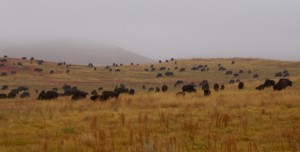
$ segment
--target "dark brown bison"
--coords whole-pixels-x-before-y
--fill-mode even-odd
[[[274,90],[278,90],[279,91],[285,89],[287,87],[292,87],[292,81],[291,81],[288,79],[280,79],[273,87]]]
[[[181,72],[185,72],[185,68],[182,68],[178,71]]]
[[[180,85],[183,85],[183,81],[181,80],[177,80],[174,86],[176,87]]]
[[[161,90],[163,91],[161,92],[167,92],[168,90],[168,86],[167,85],[163,85]]]
[[[119,96],[119,94],[113,91],[103,91],[101,96],[99,98],[100,101],[107,101],[109,99],[114,98],[118,98]]]
[[[20,98],[29,98],[30,97],[30,93],[28,92],[23,92],[20,96]]]
[[[238,89],[242,90],[244,87],[244,83],[243,82],[239,82]]]
[[[155,76],[158,78],[163,76],[162,73],[159,73]]]
[[[217,93],[219,90],[219,84],[215,83],[217,84],[214,84],[214,89]]]
[[[195,85],[189,84],[190,85],[185,85],[182,87],[182,91],[185,92],[192,93],[193,92],[197,92],[196,87],[195,89]]]
[[[42,91],[41,91],[38,97],[38,100],[51,100],[59,98],[58,97],[58,93],[53,91],[49,91],[45,92],[44,90]]]
[[[174,76],[174,73],[169,71],[164,74],[168,77]]]
[[[205,89],[207,90],[204,90],[204,96],[210,96],[211,95],[211,91],[209,89]]]
[[[130,95],[134,95],[135,94],[135,90],[134,89],[130,89],[128,93]]]
[[[223,85],[221,85],[220,90],[225,90],[225,86]]]

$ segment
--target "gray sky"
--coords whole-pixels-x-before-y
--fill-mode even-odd
[[[102,42],[114,44],[140,54],[146,56],[156,59],[173,57],[180,58],[203,57],[251,57],[270,58],[296,60],[300,60],[300,0],[0,0],[0,43],[15,42],[13,43],[41,42],[57,40],[72,40],[97,43]]]

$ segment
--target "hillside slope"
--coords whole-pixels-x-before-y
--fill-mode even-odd
[[[72,42],[55,42],[51,43],[32,44],[22,45],[10,45],[6,44],[0,45],[0,52],[3,56],[5,54],[9,56],[18,57],[34,57],[40,59],[51,61],[60,62],[64,61],[65,62],[75,64],[85,64],[92,63],[100,65],[103,64],[121,63],[126,64],[133,62],[134,63],[152,63],[153,61],[152,59],[145,57],[116,46],[104,44],[87,44]]]

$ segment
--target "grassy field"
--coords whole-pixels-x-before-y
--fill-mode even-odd
[[[42,65],[16,59],[10,59],[6,66],[2,67],[0,72],[16,70],[18,75],[10,75],[0,78],[1,85],[7,84],[11,89],[18,86],[28,86],[33,96],[27,99],[8,99],[0,100],[0,151],[44,151],[48,152],[61,151],[80,152],[84,151],[133,152],[179,152],[183,151],[234,152],[241,152],[300,151],[300,62],[293,62],[253,59],[200,59],[178,60],[177,66],[172,62],[153,65],[157,68],[164,66],[171,69],[176,76],[169,78],[165,77],[159,78],[155,77],[158,72],[145,72],[143,68],[147,68],[151,65],[129,65],[118,67],[122,72],[109,72],[102,67],[97,67],[97,72],[86,66],[75,65],[70,67],[70,73],[65,73],[66,67],[61,67],[49,62]],[[63,97],[53,101],[37,101],[34,89],[50,89],[57,86],[62,92],[61,85],[66,84],[75,85],[88,92],[101,86],[106,90],[111,90],[119,83],[123,83],[128,87],[136,89],[137,94],[133,96],[121,95],[119,99],[113,99],[106,102],[93,102],[88,99],[74,102],[67,97]],[[209,97],[204,97],[203,92],[188,94],[184,97],[176,97],[175,92],[180,91],[180,87],[173,87],[176,80],[183,80],[186,84],[192,82],[198,83],[205,79],[211,83],[225,84],[225,91],[215,92]],[[267,78],[278,80],[274,76],[275,72],[288,70],[291,75],[289,79],[293,81],[293,87],[280,92],[274,92],[271,88],[263,91],[253,89]],[[141,90],[143,83],[148,87],[160,86],[167,83],[170,90],[166,93],[151,93]],[[231,76],[227,76],[223,72],[217,71],[219,62],[228,69],[237,72],[242,69],[246,72],[235,78]],[[246,85],[244,90],[237,90],[237,84],[227,84],[230,79],[241,79]],[[200,64],[207,65],[211,69],[207,72],[193,71],[189,68]],[[177,72],[173,70],[175,66],[188,68],[186,72]],[[43,68],[44,72],[39,74],[32,71],[37,67]],[[21,61],[24,66],[20,67],[13,66],[13,62]],[[261,77],[255,79],[251,77],[256,73]],[[49,70],[54,70],[55,74],[49,74]],[[236,61],[235,65],[230,64],[232,60]],[[252,74],[247,74],[248,70],[252,70]]]

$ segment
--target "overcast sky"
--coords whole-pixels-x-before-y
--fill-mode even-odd
[[[17,43],[41,42],[57,40],[64,40],[99,43],[97,42],[113,44],[143,55],[156,59],[173,57],[180,58],[203,57],[254,57],[296,60],[300,61],[300,0],[0,0],[0,43],[12,42]]]

